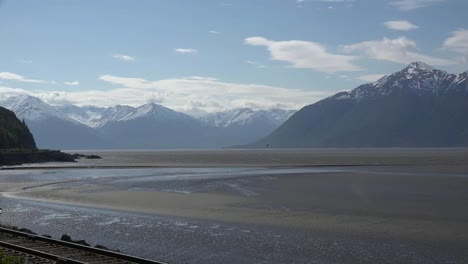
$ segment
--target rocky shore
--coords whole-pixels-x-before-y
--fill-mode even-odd
[[[76,159],[101,159],[101,157],[96,155],[87,155],[78,153],[72,154],[65,153],[58,150],[48,150],[26,149],[4,149],[0,151],[0,166],[11,165],[19,165],[29,163],[57,162],[76,162]]]
[[[71,236],[67,234],[63,234],[60,239],[62,241],[78,244],[91,247],[93,246],[91,245],[84,240],[73,240]],[[25,228],[19,228],[16,226],[0,225],[0,227],[6,228],[21,232],[26,233],[33,235],[38,235],[38,234],[29,229]],[[98,244],[97,244],[93,247],[100,249],[112,251],[116,252],[120,252],[120,250],[110,249],[108,247]],[[42,237],[53,238],[52,236],[45,234]]]
[[[55,162],[75,162],[74,156],[70,154],[62,152],[59,150],[47,150],[25,149],[5,149],[0,151],[0,165],[19,165],[27,163]]]

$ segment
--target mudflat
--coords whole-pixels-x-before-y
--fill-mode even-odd
[[[76,163],[48,163],[5,167],[19,169],[36,168],[40,167],[45,168],[119,168],[128,167],[132,168],[145,167],[276,167],[299,166],[382,166],[386,165],[393,166],[435,166],[440,165],[445,166],[449,165],[454,167],[466,164],[468,160],[468,148],[391,148],[381,149],[367,148],[355,149],[348,149],[226,149],[204,150],[113,150],[106,151],[98,150],[93,151],[69,150],[64,152],[71,153],[96,154],[104,158],[100,160],[80,160]]]
[[[157,152],[139,159],[133,155],[125,161],[135,165],[148,164],[169,166],[173,162],[184,168],[196,163],[208,166],[212,162],[230,172],[229,177],[224,176],[224,169],[212,172],[210,177],[199,177],[204,173],[198,168],[187,168],[181,172],[161,171],[155,168],[139,176],[131,175],[96,177],[72,177],[61,181],[59,176],[52,180],[34,180],[14,181],[10,178],[0,177],[0,185],[10,197],[84,206],[215,221],[238,224],[251,224],[283,229],[303,230],[315,236],[326,235],[381,241],[408,241],[437,248],[445,248],[458,254],[457,260],[463,261],[468,259],[468,254],[464,254],[468,240],[468,153],[466,149],[418,150],[373,150],[340,150],[299,151],[287,150],[277,153],[270,151],[246,151],[245,156],[240,150],[221,152],[213,151],[189,152]],[[104,168],[125,159],[125,154],[113,153],[98,153],[108,161],[90,166]],[[231,172],[229,168],[245,163],[249,169]],[[80,175],[86,175],[88,170],[83,167]],[[209,161],[210,154],[217,162]],[[88,172],[94,175],[99,169]],[[137,159],[142,163],[130,161]],[[133,172],[140,169],[129,169]],[[66,173],[67,169],[60,169]]]

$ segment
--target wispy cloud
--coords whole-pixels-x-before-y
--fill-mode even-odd
[[[334,3],[342,3],[355,2],[355,0],[296,0],[297,3],[312,2],[317,2]]]
[[[25,77],[21,75],[9,72],[0,72],[0,79],[4,80],[15,81],[33,83],[53,83],[53,81],[47,81],[43,80],[31,79]]]
[[[446,39],[442,45],[443,49],[454,52],[462,56],[460,60],[458,60],[462,63],[468,63],[468,30],[466,29],[460,29],[452,32],[450,37]]]
[[[27,91],[20,88],[16,88],[6,87],[0,86],[0,101],[3,101],[13,96],[23,95],[27,94],[28,95],[32,95],[31,93]]]
[[[359,53],[370,58],[380,60],[388,61],[403,64],[407,64],[416,61],[422,61],[432,65],[447,65],[454,64],[454,62],[446,59],[434,57],[422,54],[416,52],[417,46],[415,42],[405,37],[400,37],[393,39],[386,38],[379,40],[367,41],[345,46],[343,47],[343,51],[350,53]]]
[[[30,60],[23,59],[19,61],[20,63],[25,64],[32,64],[33,62],[34,61]]]
[[[250,65],[255,66],[257,68],[265,68],[265,65],[262,64],[258,62],[250,60],[247,60],[244,62]]]
[[[325,4],[329,5],[326,7],[329,9],[334,9],[336,5],[337,8],[339,6],[337,5],[344,6],[341,4],[346,4],[345,6],[348,8],[353,6],[353,2],[355,2],[355,0],[296,0],[296,3],[297,7],[301,8],[305,5],[302,4],[311,3],[318,3]],[[330,5],[332,4],[335,4],[335,6]]]
[[[400,20],[396,21],[388,21],[384,23],[385,26],[390,29],[400,31],[407,31],[419,28],[419,26],[415,25],[408,21]]]
[[[128,55],[122,54],[113,54],[112,57],[119,60],[126,61],[134,61],[137,60],[133,57]]]
[[[362,69],[351,62],[356,58],[353,56],[341,55],[329,53],[324,46],[318,43],[314,42],[296,40],[280,41],[275,41],[267,39],[263,37],[249,37],[244,40],[244,43],[253,46],[263,46],[267,48],[270,53],[271,59],[290,63],[295,68],[311,69],[320,72],[358,71]]]
[[[357,79],[362,81],[369,82],[374,82],[382,78],[386,74],[367,74],[369,75],[364,75],[358,76],[358,78]]]
[[[100,80],[107,82],[115,87],[110,89],[102,90],[44,91],[28,92],[24,90],[5,87],[0,87],[0,97],[9,96],[16,94],[25,93],[37,96],[49,103],[54,104],[72,103],[82,105],[112,106],[118,104],[135,105],[141,105],[154,100],[168,107],[179,111],[190,112],[196,111],[211,112],[242,107],[249,107],[259,109],[279,107],[290,109],[297,109],[331,95],[333,91],[318,91],[293,89],[255,84],[247,84],[224,82],[215,78],[198,76],[192,76],[184,78],[166,79],[152,81],[147,79],[116,76],[110,75],[99,76]]]
[[[177,48],[176,47],[175,52],[185,54],[193,54],[198,53],[198,50],[197,49],[189,48]]]
[[[80,82],[78,81],[73,81],[71,82],[64,82],[65,85],[76,86],[80,85]]]
[[[8,72],[0,72],[0,80],[10,81],[14,82],[33,83],[47,84],[56,85],[64,84],[65,85],[70,85],[75,86],[80,84],[79,81],[63,82],[63,83],[55,81],[51,81],[38,79],[31,79],[19,74]]]
[[[391,5],[396,7],[401,10],[406,11],[408,11],[428,6],[441,2],[445,1],[447,0],[396,0],[398,1],[394,1],[390,2]]]
[[[208,33],[213,34],[221,34],[221,32],[213,30],[209,30]]]

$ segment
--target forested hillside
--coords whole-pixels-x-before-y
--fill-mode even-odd
[[[36,149],[36,144],[32,135],[25,123],[18,120],[14,113],[4,108],[0,107],[0,149],[11,149],[15,148]]]

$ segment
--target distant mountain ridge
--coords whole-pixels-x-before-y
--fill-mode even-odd
[[[468,146],[468,72],[457,74],[450,74],[444,71],[434,69],[430,66],[421,62],[413,62],[401,71],[388,75],[375,82],[362,85],[348,92],[341,92],[301,109],[293,115],[283,124],[269,135],[247,147],[275,147],[279,148],[324,147],[441,147]]]
[[[278,109],[262,110],[255,111],[249,108],[240,108],[226,111],[208,114],[199,118],[207,124],[218,127],[227,127],[235,125],[245,125],[254,122],[259,119],[263,119],[271,122],[272,126],[273,125],[279,126],[291,116],[295,111],[291,110]]]
[[[136,107],[121,105],[110,107],[85,106],[81,107],[70,104],[58,106],[52,106],[37,98],[26,94],[9,98],[0,104],[16,112],[19,117],[25,120],[35,135],[39,146],[43,148],[76,149],[119,148],[216,148],[252,142],[270,133],[289,117],[295,111],[276,109],[268,110],[236,109],[218,113],[210,114],[196,118],[173,110],[157,104],[151,103]],[[218,122],[224,122],[222,126],[218,126]]]

